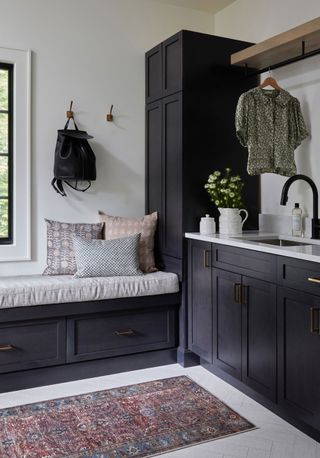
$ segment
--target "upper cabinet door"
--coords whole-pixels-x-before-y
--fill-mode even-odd
[[[163,86],[162,79],[162,43],[152,49],[146,53],[146,62],[145,66],[146,76],[146,103],[149,103],[159,99],[163,96],[162,91]]]
[[[163,99],[162,114],[163,119],[162,126],[162,200],[163,237],[162,242],[164,256],[165,255],[181,259],[182,255],[183,238],[182,233],[182,132],[182,101],[181,92]]]
[[[145,207],[147,213],[158,212],[158,223],[155,238],[155,254],[157,266],[162,268],[162,260],[160,254],[162,250],[163,230],[162,199],[162,170],[163,166],[162,161],[162,99],[146,105],[146,138],[145,142],[146,148],[146,198]]]
[[[163,62],[163,97],[173,94],[182,90],[182,36],[180,33],[176,35],[163,42],[162,46]]]

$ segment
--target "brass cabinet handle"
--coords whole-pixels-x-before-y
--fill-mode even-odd
[[[204,268],[206,268],[210,267],[209,260],[210,251],[208,250],[203,250],[203,260]]]
[[[310,331],[311,333],[315,333],[320,334],[319,324],[319,308],[311,307],[310,310]],[[315,312],[317,312],[318,314],[318,326],[319,327],[315,328]]]
[[[309,282],[316,283],[320,284],[320,278],[309,277],[308,280]]]
[[[15,349],[15,347],[13,345],[9,344],[0,344],[0,351],[10,351]]]
[[[234,302],[237,304],[241,304],[241,284],[239,283],[234,283]]]
[[[115,331],[115,335],[120,336],[133,336],[137,334],[131,329],[128,330],[122,331]]]
[[[248,286],[246,285],[241,285],[241,303],[242,305],[246,305],[247,301],[247,296]]]

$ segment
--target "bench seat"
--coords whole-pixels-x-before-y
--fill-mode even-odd
[[[136,276],[103,277],[81,278],[75,278],[69,275],[49,276],[37,275],[0,277],[0,309],[29,306],[67,303],[96,301],[109,299],[157,295],[175,293],[179,291],[179,283],[177,275],[173,273],[157,271],[159,272]]]

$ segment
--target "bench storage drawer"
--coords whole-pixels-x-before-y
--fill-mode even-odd
[[[56,365],[65,363],[65,319],[47,319],[49,320],[25,321],[10,323],[0,324],[0,373],[17,371]]]
[[[171,348],[176,346],[175,318],[176,312],[174,308],[167,307],[156,310],[140,310],[80,316],[68,319],[67,330],[68,339],[67,344],[67,358],[68,362],[74,362],[129,354],[162,349]]]

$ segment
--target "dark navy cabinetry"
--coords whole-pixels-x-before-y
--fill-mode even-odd
[[[250,250],[195,240],[188,240],[188,308],[190,349],[201,358],[201,365],[254,398],[315,438],[320,441],[320,285],[308,281],[309,277],[320,278],[320,264],[312,262],[278,256]]]
[[[256,228],[259,205],[259,177],[249,177],[246,172],[246,153],[236,138],[234,124],[235,109],[240,94],[256,85],[257,79],[243,79],[242,70],[230,66],[230,54],[248,47],[251,43],[188,31],[181,31],[146,52],[146,212],[158,211],[159,215],[157,264],[165,270],[176,272],[182,276],[183,266],[183,236],[186,231],[197,231],[201,215],[215,212],[204,187],[210,172],[217,169],[223,169],[228,166],[245,179],[246,183],[244,196],[251,219],[247,227]]]

